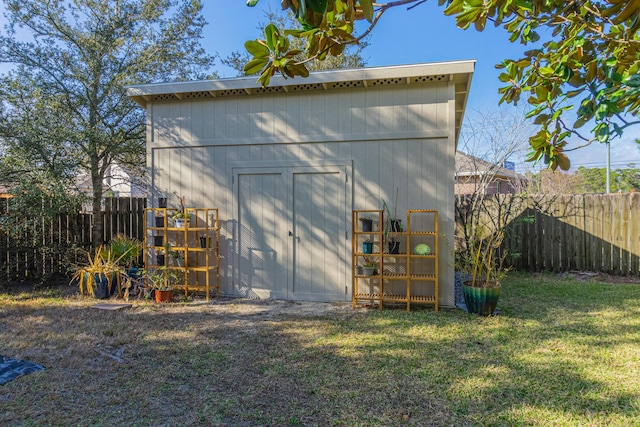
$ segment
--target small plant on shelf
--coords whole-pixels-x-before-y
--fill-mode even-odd
[[[385,224],[385,235],[389,232],[402,232],[403,230],[402,221],[397,215],[398,187],[396,190],[395,202],[393,208],[393,215],[389,208],[384,199],[382,200],[383,204],[383,209],[386,213]]]
[[[377,274],[378,266],[378,262],[373,260],[368,257],[364,256],[366,257],[363,257],[364,261],[364,263],[362,266],[364,271],[364,275],[367,276],[372,276]]]
[[[180,209],[179,209],[171,216],[174,221],[178,220],[182,220],[186,221],[190,220],[191,216],[191,213],[187,212],[185,205],[185,199],[183,195],[180,199],[180,205],[181,203]]]

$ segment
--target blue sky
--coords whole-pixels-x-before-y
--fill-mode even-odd
[[[500,97],[497,90],[502,85],[498,80],[499,71],[494,66],[506,58],[519,58],[528,47],[508,42],[508,35],[502,29],[489,26],[481,33],[472,28],[466,31],[456,28],[454,18],[444,16],[436,0],[430,0],[409,11],[401,7],[388,11],[373,31],[368,48],[363,51],[368,66],[378,66],[471,59],[477,60],[467,107],[466,117],[472,118],[476,111],[497,110]],[[273,9],[280,9],[280,0],[261,0],[255,8],[246,7],[244,0],[210,0],[205,3],[204,14],[209,24],[205,31],[205,45],[210,52],[216,51],[223,57],[236,50],[242,50],[244,41],[255,38],[259,35],[257,24],[265,21],[264,12],[269,6]],[[612,167],[623,167],[634,160],[640,166],[640,151],[633,138],[640,138],[640,125],[626,133],[624,140],[615,140],[611,146],[611,157]],[[605,146],[595,143],[588,147],[569,153],[573,166],[604,167],[606,155]],[[224,77],[235,76],[235,71],[220,66],[217,71]],[[521,170],[532,168],[531,164],[524,165],[523,156],[515,160]],[[502,108],[513,108],[504,103]]]
[[[369,66],[379,66],[472,59],[477,61],[467,106],[466,117],[473,118],[477,111],[497,110],[499,98],[497,91],[501,84],[498,80],[499,71],[494,66],[506,58],[519,58],[527,47],[508,42],[508,37],[502,29],[489,26],[481,34],[473,29],[464,31],[456,28],[454,19],[444,15],[436,0],[430,0],[409,11],[400,7],[388,11],[375,28],[370,39],[370,46],[362,52]],[[245,0],[206,0],[203,12],[208,24],[205,29],[203,44],[210,54],[216,53],[223,57],[234,51],[243,50],[243,44],[246,40],[255,38],[259,35],[258,24],[265,21],[264,11],[269,7],[275,10],[280,8],[280,0],[261,0],[255,8],[246,7]],[[627,132],[623,140],[617,140],[612,143],[611,155],[613,167],[622,167],[633,161],[640,166],[640,151],[633,138],[640,138],[640,126]],[[603,167],[605,160],[605,147],[597,143],[569,154],[573,166]],[[220,65],[218,60],[217,70],[222,77],[234,77],[236,72]],[[532,167],[529,163],[525,165],[522,157],[514,160],[521,171]],[[1,15],[0,23],[3,27],[6,21]],[[0,9],[4,14],[4,5],[0,3]],[[504,103],[502,108],[513,108]]]

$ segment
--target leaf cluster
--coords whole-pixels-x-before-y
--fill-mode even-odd
[[[517,60],[507,59],[497,66],[502,72],[498,78],[507,85],[498,90],[502,95],[501,102],[517,103],[525,92],[531,108],[529,115],[540,128],[530,139],[530,150],[527,160],[536,162],[542,160],[554,170],[559,167],[563,170],[570,169],[570,161],[566,151],[569,137],[574,136],[583,139],[586,145],[596,141],[606,143],[622,134],[625,128],[638,123],[640,79],[640,39],[637,34],[640,27],[640,0],[586,1],[539,1],[525,2],[510,0],[470,1],[454,0],[448,3],[445,14],[455,16],[458,27],[466,28],[473,24],[477,30],[483,30],[489,20],[496,26],[502,26],[509,34],[509,40],[526,45],[538,43],[534,48],[525,52],[523,57]],[[574,123],[566,123],[564,114],[572,109],[578,104]],[[585,135],[578,130],[587,123],[593,123],[592,129]],[[538,45],[544,36],[549,39]]]
[[[264,86],[268,85],[272,76],[278,73],[286,77],[302,76],[307,78],[309,70],[306,64],[313,60],[323,61],[330,56],[336,57],[342,55],[347,45],[357,43],[360,39],[353,36],[355,21],[363,19],[374,22],[374,5],[372,0],[282,0],[283,10],[290,10],[295,16],[301,28],[280,30],[273,22],[266,26],[263,39],[247,41],[245,47],[251,58],[244,67],[244,73],[249,74],[261,73],[258,81]],[[290,37],[307,41],[304,49],[291,48],[292,44]],[[250,6],[257,4],[257,0],[250,0],[246,3]]]

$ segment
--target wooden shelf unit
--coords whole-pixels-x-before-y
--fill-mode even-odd
[[[438,212],[434,210],[407,210],[407,225],[405,230],[384,233],[384,211],[357,210],[353,212],[352,233],[352,268],[353,272],[352,285],[352,302],[354,310],[360,300],[377,301],[381,310],[384,302],[405,303],[409,312],[412,304],[432,304],[437,313],[438,309]],[[360,274],[358,266],[365,256],[362,250],[362,241],[371,235],[375,242],[382,242],[378,245],[374,244],[374,253],[369,255],[379,260],[379,274],[373,277]],[[365,232],[360,229],[359,218],[373,214],[379,219],[377,232]],[[429,246],[431,253],[422,255],[414,253],[415,246],[422,243]],[[400,243],[398,253],[390,253],[391,248],[387,244],[392,238]]]
[[[382,278],[383,258],[383,234],[384,214],[382,210],[358,210],[352,212],[352,302],[354,310],[359,300],[363,300],[378,301],[379,307],[382,308],[383,282]],[[378,263],[378,273],[367,277],[359,268],[368,261]],[[372,231],[363,231],[363,224],[361,219],[371,218],[372,222]],[[371,253],[365,253],[363,245],[367,241],[371,241]]]
[[[144,257],[145,269],[151,269],[164,266],[177,271],[182,278],[181,283],[171,285],[174,289],[183,290],[186,297],[191,292],[205,293],[207,302],[212,292],[218,297],[220,280],[219,273],[219,221],[217,208],[185,208],[186,212],[191,215],[190,221],[185,222],[184,227],[176,227],[171,217],[178,211],[174,208],[145,208],[145,228]],[[183,262],[172,259],[169,252],[178,253]],[[165,259],[159,259],[158,254]]]

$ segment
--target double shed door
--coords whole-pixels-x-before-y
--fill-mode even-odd
[[[237,243],[234,286],[236,296],[317,301],[344,301],[348,300],[347,249],[348,238],[347,227],[347,165],[326,165],[322,166],[241,167],[233,168],[233,177],[237,224]]]

